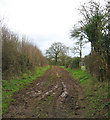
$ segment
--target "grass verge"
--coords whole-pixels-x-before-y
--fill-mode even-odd
[[[76,69],[72,69],[63,67],[61,67],[65,69],[72,74],[72,77],[77,80],[78,80],[79,84],[83,87],[83,94],[85,102],[85,106],[86,110],[84,114],[84,117],[87,118],[108,118],[109,113],[110,114],[108,110],[110,105],[110,103],[108,97],[108,82],[105,80],[104,82],[100,82],[93,77],[87,72],[83,69],[83,70]]]
[[[50,68],[51,67],[47,66],[45,67],[40,67],[36,68],[34,73],[33,73],[29,71],[28,72],[23,74],[23,76],[19,77],[20,78],[9,80],[11,81],[3,80],[2,81],[2,113],[4,114],[6,111],[9,105],[13,100],[14,102],[14,99],[12,97],[15,92],[19,91],[19,89],[27,87],[25,85],[30,83],[38,77],[42,76],[46,70]]]

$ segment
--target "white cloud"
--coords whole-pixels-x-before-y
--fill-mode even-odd
[[[49,47],[53,42],[58,42],[58,41],[62,42],[66,45],[68,46],[72,46],[73,43],[71,39],[70,41],[70,33],[69,33],[72,28],[72,27],[80,18],[80,17],[77,10],[80,6],[80,3],[87,2],[87,0],[0,0],[0,6],[1,16],[5,15],[7,23],[10,29],[16,32],[27,35],[31,39],[32,39],[34,43],[38,45],[40,49],[44,50],[43,51]],[[84,50],[84,55],[88,53],[89,49],[90,48],[86,48],[85,52]]]

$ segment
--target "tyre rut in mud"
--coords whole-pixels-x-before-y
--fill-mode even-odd
[[[67,71],[59,67],[52,67],[48,70],[47,70],[43,76],[38,78],[32,83],[26,87],[27,88],[22,89],[14,94],[13,97],[15,100],[15,101],[11,103],[7,111],[3,116],[3,118],[80,118],[81,116],[80,112],[82,109],[82,107],[79,99],[80,99],[81,94],[80,91],[81,89],[76,82],[71,76]]]

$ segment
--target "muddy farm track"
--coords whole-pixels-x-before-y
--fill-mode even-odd
[[[32,83],[25,88],[22,89],[14,94],[13,97],[15,100],[15,101],[11,103],[7,111],[3,116],[3,118],[81,118],[82,116],[82,112],[84,109],[83,103],[82,90],[78,83],[71,77],[67,71],[59,67],[52,67],[48,70],[47,70],[43,76],[38,78]]]

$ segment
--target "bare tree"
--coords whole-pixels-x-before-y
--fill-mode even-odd
[[[25,37],[22,38],[22,43],[21,41],[21,40],[20,40],[18,35],[12,32],[7,28],[4,25],[1,29],[2,47],[2,69],[3,73],[2,75],[3,79],[7,80],[14,76],[18,75],[23,72],[26,72],[28,70],[34,69],[39,66],[42,66],[47,65],[47,61],[45,57],[42,54],[42,53],[37,46],[34,45],[28,41],[27,40]]]
[[[49,49],[47,50],[46,51],[46,55],[49,61],[54,61],[54,62],[56,66],[58,61],[62,56],[63,54],[63,56],[67,54],[68,51],[68,47],[67,47],[61,43],[59,42],[55,43],[57,42],[53,43]]]

